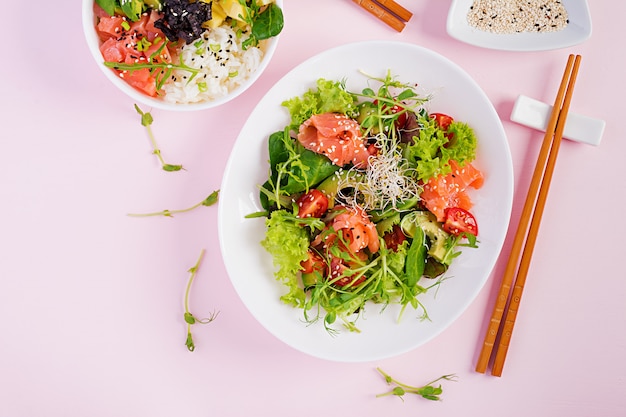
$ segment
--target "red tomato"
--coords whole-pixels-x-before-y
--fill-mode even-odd
[[[392,251],[396,252],[399,246],[406,240],[406,236],[404,234],[402,230],[399,225],[394,225],[391,231],[384,234],[383,238],[388,249],[392,250]]]
[[[462,233],[468,233],[476,236],[478,233],[478,228],[476,219],[468,210],[457,207],[446,208],[444,222],[442,228],[447,232],[456,236],[460,235]]]
[[[440,128],[444,130],[444,131],[449,129],[448,128],[453,121],[452,117],[442,113],[431,113],[430,116],[431,118],[435,119]]]
[[[324,276],[326,272],[326,264],[323,258],[316,252],[310,249],[308,251],[308,258],[301,262],[302,272],[307,274],[312,273],[316,271],[319,272]]]
[[[311,189],[309,192],[301,196],[296,202],[298,209],[297,217],[304,218],[312,217],[319,218],[327,211],[329,203],[327,197],[320,191],[316,189]]]
[[[404,108],[398,105],[394,105],[390,108],[387,104],[383,104],[381,111],[386,114],[396,114],[400,113],[394,123],[395,127],[398,129],[404,128],[407,123],[408,117],[406,111],[404,111]],[[375,100],[372,102],[374,105],[378,105],[378,100]]]
[[[395,105],[390,109],[391,113],[396,114],[400,113],[397,118],[395,122],[396,129],[400,129],[404,128],[407,122],[408,117],[406,111],[402,111],[405,109],[397,105]]]

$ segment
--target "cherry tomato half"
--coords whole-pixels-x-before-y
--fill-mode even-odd
[[[395,105],[389,110],[393,114],[398,114],[398,116],[395,122],[395,128],[400,129],[404,128],[407,122],[408,117],[406,111],[401,107],[397,105]]]
[[[442,113],[431,113],[429,117],[434,118],[438,125],[442,130],[447,131],[449,126],[453,122],[453,118],[452,117]]]
[[[408,118],[407,113],[404,108],[399,105],[395,104],[390,107],[384,103],[381,110],[385,114],[397,114],[398,116],[394,122],[394,126],[398,129],[403,129],[407,123]],[[372,105],[378,105],[378,100],[374,100]]]
[[[299,198],[296,202],[298,209],[297,217],[302,218],[314,217],[319,218],[327,211],[329,204],[328,198],[320,191],[316,189],[310,189],[310,191]]]
[[[476,218],[468,211],[458,207],[453,207],[445,209],[445,219],[442,228],[447,232],[456,236],[457,236],[463,233],[468,233],[476,236],[478,233],[478,228]]]

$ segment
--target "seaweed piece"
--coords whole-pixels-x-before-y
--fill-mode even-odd
[[[155,21],[155,27],[161,30],[169,40],[173,42],[182,39],[188,44],[199,38],[204,31],[202,24],[212,18],[211,7],[211,3],[207,3],[199,1],[191,3],[187,0],[165,0],[163,7],[164,18]]]

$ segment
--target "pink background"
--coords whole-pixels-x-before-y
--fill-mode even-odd
[[[161,172],[130,99],[112,87],[94,62],[83,39],[78,2],[39,2],[9,2],[5,7],[3,52],[0,137],[2,164],[0,184],[0,416],[186,416],[452,416],[465,415],[626,416],[626,282],[623,267],[625,233],[623,167],[626,143],[623,29],[619,19],[626,14],[626,2],[590,1],[594,30],[591,40],[569,49],[533,53],[486,50],[459,42],[446,35],[445,24],[450,0],[402,1],[415,15],[402,34],[392,30],[348,0],[285,1],[286,24],[274,60],[254,87],[223,107],[191,114],[153,110],[155,134],[167,162],[184,164],[185,172]],[[483,87],[502,119],[511,148],[516,184],[512,221],[504,250],[509,249],[543,134],[508,121],[518,93],[552,103],[569,52],[584,56],[570,110],[608,122],[600,147],[563,141],[512,343],[502,379],[473,371],[504,264],[504,255],[478,298],[452,326],[427,344],[401,356],[371,363],[343,364],[316,359],[289,348],[263,329],[239,300],[224,269],[217,234],[217,207],[205,207],[170,218],[131,218],[125,214],[184,208],[199,202],[221,185],[222,173],[238,132],[256,103],[277,80],[301,61],[332,46],[371,38],[412,42],[436,51],[458,63]],[[414,396],[375,398],[388,388],[374,368],[379,367],[406,383],[421,384],[447,373],[457,373],[459,382],[444,382],[443,402],[430,402]],[[200,317],[219,310],[216,322],[194,328],[196,352],[186,351],[182,300],[188,272],[203,247],[208,250],[192,291],[191,310]]]

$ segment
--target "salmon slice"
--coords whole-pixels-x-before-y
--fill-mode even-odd
[[[362,136],[358,122],[343,115],[334,113],[326,113],[313,116],[301,125],[297,137],[298,141],[307,149],[327,156],[334,164],[342,167],[350,163],[357,167],[364,167],[367,165],[368,153],[365,146],[365,140]]]
[[[348,240],[350,250],[354,253],[356,253],[367,247],[371,253],[377,252],[379,248],[379,240],[377,231],[375,225],[370,220],[364,210],[357,208],[353,208],[345,207],[346,212],[338,215],[334,218],[332,225],[333,229],[337,231],[342,230],[345,238]]]
[[[452,169],[450,173],[433,177],[424,185],[423,191],[420,196],[425,207],[436,216],[438,221],[442,222],[445,218],[445,209],[451,207],[459,207],[469,211],[474,206],[466,190],[469,187],[477,189],[483,185],[484,179],[482,172],[469,163],[460,167],[456,161],[451,160],[450,165]]]
[[[145,13],[135,22],[129,22],[125,18],[117,16],[102,16],[95,27],[102,42],[100,49],[105,61],[132,64],[145,63],[149,61],[155,63],[172,62],[172,51],[162,32],[153,25],[162,15],[154,10],[149,13]],[[117,71],[121,78],[133,87],[150,96],[157,96],[156,77],[162,74],[159,72],[151,71],[147,68],[128,71]]]

